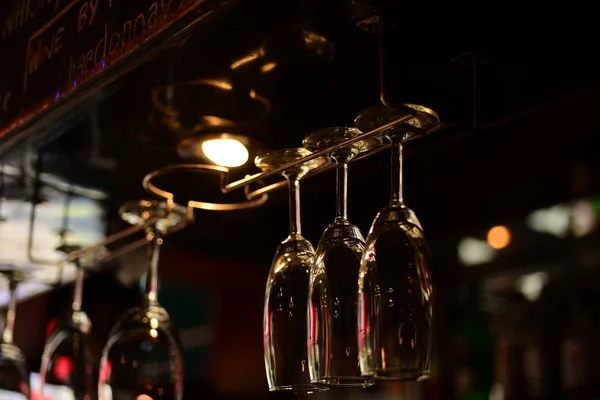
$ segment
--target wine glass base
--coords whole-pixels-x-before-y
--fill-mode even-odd
[[[331,147],[341,143],[347,140],[352,139],[362,133],[359,129],[350,127],[331,127],[312,132],[306,136],[303,142],[303,146],[312,152],[325,150]],[[376,137],[371,137],[358,141],[335,150],[329,154],[338,161],[347,161],[359,154],[367,152],[381,145],[382,143],[381,139]]]
[[[395,109],[382,105],[371,107],[361,112],[355,119],[355,126],[364,133],[375,129],[409,115],[413,115],[413,117],[405,123],[396,126],[385,131],[383,135],[391,139],[407,140],[412,137],[422,135],[428,133],[426,132],[439,124],[440,119],[437,113],[431,109],[421,105],[411,104],[405,103],[402,109]]]
[[[257,156],[255,160],[255,166],[265,172],[271,171],[291,162],[296,161],[313,153],[305,148],[290,148],[288,149],[283,149],[270,152]],[[319,157],[290,168],[283,173],[294,175],[298,179],[315,170],[331,164],[331,160],[326,157]]]
[[[176,204],[170,206],[165,202],[142,200],[125,203],[120,209],[119,212],[123,220],[133,225],[143,225],[149,220],[156,217],[161,218],[157,221],[156,225],[159,230],[165,232],[188,222],[188,211],[186,207]]]
[[[20,268],[11,264],[0,264],[0,275],[3,275],[6,279],[15,283],[20,283],[26,280],[32,279],[32,271],[27,268]]]
[[[295,394],[309,394],[326,391],[329,389],[327,387],[310,384],[303,384],[301,385],[287,385],[275,386],[269,389],[270,392],[287,392]]]
[[[327,387],[348,388],[367,388],[373,386],[375,382],[374,378],[370,377],[363,377],[343,376],[338,377],[326,377],[311,381],[314,385]]]
[[[388,381],[420,381],[425,380],[430,378],[430,372],[416,369],[402,369],[404,368],[390,369],[388,368],[384,370],[380,369],[375,370],[373,376],[371,377],[377,380]]]

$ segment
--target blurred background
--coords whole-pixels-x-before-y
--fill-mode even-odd
[[[591,399],[600,397],[599,302],[600,135],[597,120],[600,90],[595,35],[580,6],[535,8],[495,1],[487,4],[369,0],[304,1],[240,0],[102,2],[92,20],[91,10],[81,19],[82,0],[52,8],[18,0],[1,5],[0,135],[1,188],[0,261],[34,268],[36,279],[20,286],[15,342],[26,354],[31,371],[39,371],[43,345],[56,317],[71,301],[74,266],[56,267],[57,247],[66,242],[89,246],[126,227],[116,212],[124,201],[149,198],[140,181],[153,169],[170,164],[208,162],[232,166],[231,181],[256,172],[252,159],[263,150],[300,146],[307,132],[329,126],[351,126],[358,112],[379,102],[380,82],[389,101],[422,104],[438,112],[443,123],[434,133],[405,145],[405,201],[418,215],[433,251],[434,277],[438,289],[436,358],[433,378],[427,382],[379,385],[369,390],[331,391],[317,397],[365,399]],[[233,212],[197,211],[195,224],[166,238],[161,261],[160,299],[180,332],[186,359],[185,398],[267,399],[261,334],[265,283],[275,249],[287,234],[288,210],[286,190],[271,193],[265,206]],[[142,298],[146,264],[144,250],[136,250],[89,271],[82,306],[93,322],[98,354],[117,318]],[[389,200],[390,160],[387,150],[349,165],[349,219],[366,234],[377,211]],[[335,212],[335,173],[331,170],[302,183],[303,234],[315,245]],[[222,195],[217,177],[182,172],[157,183],[176,194],[176,201],[240,201],[243,191]],[[215,161],[201,144],[224,133],[243,145],[227,149],[228,159]],[[372,19],[380,15],[384,28],[382,37],[373,32]],[[0,304],[8,303],[6,284],[0,292]]]

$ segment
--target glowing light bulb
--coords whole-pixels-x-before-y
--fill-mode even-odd
[[[218,138],[204,141],[201,146],[201,150],[205,157],[217,165],[228,167],[238,167],[243,165],[249,160],[249,152],[245,145],[238,140],[231,138]]]

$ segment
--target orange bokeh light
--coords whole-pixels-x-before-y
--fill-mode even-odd
[[[487,241],[490,246],[495,249],[500,249],[504,248],[510,244],[511,240],[511,232],[507,227],[503,226],[493,226],[488,232],[487,237]]]

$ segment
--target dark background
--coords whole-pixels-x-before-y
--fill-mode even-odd
[[[63,135],[33,134],[5,154],[5,162],[56,175],[68,183],[95,188],[109,194],[104,206],[109,233],[125,227],[115,212],[123,201],[149,196],[140,185],[144,175],[158,166],[199,160],[181,158],[175,150],[180,139],[194,135],[187,130],[174,132],[161,122],[151,102],[151,90],[160,84],[209,78],[228,78],[238,88],[255,90],[272,103],[268,118],[237,128],[260,143],[261,150],[299,146],[306,133],[325,126],[349,126],[359,111],[378,102],[379,78],[378,37],[356,25],[370,15],[357,10],[373,7],[382,11],[386,28],[383,43],[384,88],[389,100],[427,105],[440,113],[443,129],[406,145],[405,200],[421,219],[434,254],[436,283],[440,293],[437,377],[420,392],[423,397],[458,398],[488,397],[493,383],[502,382],[506,398],[590,398],[597,394],[597,369],[588,366],[585,383],[575,389],[561,384],[562,344],[575,330],[585,337],[597,335],[594,303],[597,232],[584,239],[557,239],[531,231],[523,222],[531,211],[599,193],[597,110],[600,91],[595,27],[585,19],[594,13],[578,4],[536,5],[532,3],[351,2],[271,1],[234,1],[176,37],[174,44],[102,90],[100,100],[81,103],[71,115],[61,115],[39,132],[56,131]],[[230,212],[198,212],[196,224],[168,239],[161,263],[165,285],[190,285],[210,294],[208,324],[213,327],[213,340],[203,359],[207,366],[203,375],[189,378],[188,397],[264,397],[266,392],[260,333],[264,284],[274,250],[287,233],[287,193],[278,190],[261,208]],[[383,152],[350,165],[349,218],[365,233],[389,195],[389,153]],[[92,319],[100,347],[115,319],[140,298],[137,285],[126,287],[114,278],[114,272],[132,267],[121,259],[87,279],[85,307]],[[69,286],[24,303],[19,315],[17,344],[25,349],[33,370],[39,367],[44,327],[69,302]],[[328,172],[302,183],[303,234],[315,244],[334,214],[334,173]],[[481,311],[490,292],[485,285],[492,277],[504,276],[510,284],[522,274],[551,267],[556,269],[541,301],[530,303],[501,284],[502,312]],[[467,236],[484,239],[488,228],[499,224],[511,227],[514,241],[491,263],[470,268],[462,266],[457,255],[458,241]],[[242,195],[220,195],[216,178],[183,173],[161,184],[176,193],[176,200],[235,201]],[[180,100],[191,120],[215,107],[235,119],[247,119],[243,100],[198,95]],[[550,367],[542,376],[542,394],[531,395],[524,360],[527,339],[540,333]],[[334,52],[317,52],[298,41],[299,26],[328,38]],[[235,72],[229,66],[262,43],[270,55]],[[584,303],[586,328],[574,328],[570,306]],[[391,399],[407,388],[381,388]],[[274,60],[279,65],[270,72],[261,72],[262,65]],[[251,164],[235,174],[257,172]],[[498,372],[510,364],[510,379]],[[468,376],[467,390],[459,384]],[[575,302],[573,293],[586,293]]]

